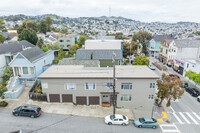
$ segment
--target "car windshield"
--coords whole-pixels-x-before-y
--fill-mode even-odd
[[[37,112],[39,112],[41,109],[42,108],[37,108]]]
[[[126,120],[126,118],[123,114],[123,119]]]
[[[112,121],[115,117],[115,115],[110,115],[110,118]]]
[[[157,122],[157,120],[153,118],[151,119],[155,122]]]
[[[145,119],[143,118],[139,118],[139,120],[141,123],[145,121]]]

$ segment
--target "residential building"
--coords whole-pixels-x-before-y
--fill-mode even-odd
[[[7,86],[8,90],[5,94],[5,97],[9,97],[14,98],[18,97],[23,90],[25,86],[32,86],[35,81],[40,74],[43,73],[44,69],[44,66],[51,64],[53,59],[54,59],[54,52],[52,51],[44,52],[38,47],[34,47],[23,51],[19,52],[9,64],[13,69],[13,77],[11,77],[9,81]]]
[[[11,61],[15,55],[19,52],[20,52],[29,48],[35,47],[36,46],[32,44],[27,41],[24,40],[22,41],[11,43],[5,43],[0,45],[0,63],[1,61],[0,66],[0,75],[2,74],[5,69]]]
[[[48,102],[55,102],[62,103],[71,102],[82,105],[100,105],[103,103],[110,103],[112,106],[113,100],[113,68],[86,68],[83,66],[64,66],[58,65],[56,66],[52,66],[38,77],[41,81],[43,94],[44,93],[48,94],[47,95]],[[139,110],[140,113],[144,111],[147,116],[151,116],[153,106],[154,102],[155,92],[157,88],[156,84],[156,80],[160,77],[151,70],[146,66],[116,66],[116,97],[117,107],[121,107]]]
[[[73,45],[77,44],[79,37],[79,35],[64,35],[66,36],[59,37],[58,40],[59,46],[63,48],[65,50],[69,50],[69,47]]]
[[[170,47],[173,40],[165,39],[161,42],[159,54],[159,59],[162,63],[170,66],[172,61],[168,58],[169,56],[169,47]]]
[[[184,73],[184,69],[186,64],[186,60],[199,60],[200,58],[200,40],[192,40],[184,39],[182,40],[176,40],[174,41],[174,45],[172,45],[171,50],[171,51],[175,51],[175,55],[173,59],[174,59],[174,70],[175,70],[181,74],[182,76]]]
[[[159,58],[160,44],[161,43],[163,39],[173,39],[173,37],[169,35],[153,35],[152,39],[147,43],[147,47],[149,55],[149,57]]]

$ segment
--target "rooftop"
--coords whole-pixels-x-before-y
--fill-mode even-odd
[[[175,40],[175,44],[179,49],[179,47],[184,48],[188,47],[191,48],[196,48],[200,47],[200,40],[194,40],[185,39],[181,40]]]
[[[113,76],[113,68],[111,67],[104,68],[94,67],[87,67],[87,68],[81,65],[74,66],[68,65],[69,66],[59,65],[54,65],[56,66],[52,66],[42,74],[38,77],[41,79],[54,78],[112,78]],[[116,66],[116,78],[148,78],[159,79],[159,76],[154,73],[150,68],[146,66],[142,66],[138,65],[137,66],[133,66],[129,65],[131,66]]]
[[[14,54],[18,52],[22,51],[27,48],[30,47],[28,48],[33,47],[34,47],[36,46],[32,44],[27,41],[24,40],[22,41],[11,43],[5,43],[0,45],[0,54],[9,53]]]

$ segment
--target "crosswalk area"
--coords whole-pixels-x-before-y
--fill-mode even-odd
[[[171,121],[175,124],[192,124],[199,125],[200,123],[200,113],[192,112],[176,112],[172,113],[171,117]]]

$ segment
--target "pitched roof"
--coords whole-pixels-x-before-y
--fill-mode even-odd
[[[178,48],[182,47],[183,48],[189,47],[190,48],[196,48],[200,47],[200,40],[194,40],[185,39],[181,40],[175,40],[175,44]]]
[[[27,59],[31,62],[33,62],[38,59],[48,54],[50,52],[43,52],[40,48],[36,46],[36,47],[31,48],[23,51],[21,52],[20,53]]]
[[[32,44],[27,41],[24,40],[22,41],[12,43],[8,43],[0,44],[0,54],[9,53],[14,54],[18,52],[23,51],[24,48],[30,47],[34,47],[36,46]]]
[[[160,42],[164,39],[168,39],[173,40],[175,38],[173,36],[169,35],[154,35],[154,38],[155,42]]]
[[[79,60],[91,60],[91,58],[95,60],[103,59],[108,60],[112,59],[113,55],[113,51],[116,55],[116,58],[114,59],[123,59],[122,52],[121,50],[92,50],[78,49],[76,55],[76,59]]]

